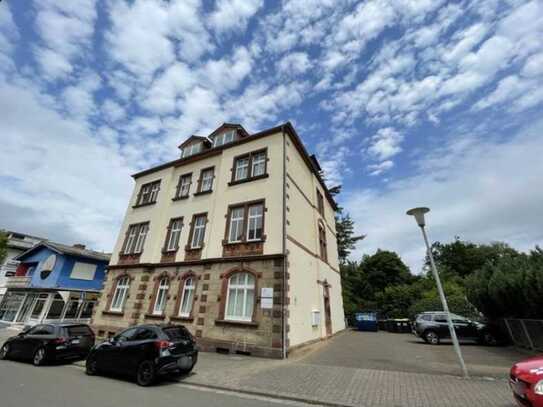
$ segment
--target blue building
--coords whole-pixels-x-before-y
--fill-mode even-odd
[[[92,311],[97,301],[103,282],[110,255],[86,249],[83,245],[69,246],[44,240],[13,259],[20,262],[14,276],[7,277],[6,286],[7,290],[0,304],[0,321],[23,325],[33,325],[39,323],[58,321],[83,322],[88,323],[92,315]]]

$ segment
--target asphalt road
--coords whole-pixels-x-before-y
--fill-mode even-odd
[[[229,392],[202,389],[173,381],[164,381],[152,387],[143,388],[127,380],[105,377],[87,377],[82,368],[74,365],[64,365],[37,367],[27,363],[12,361],[0,361],[0,406],[5,407],[129,407],[149,406],[156,407],[170,407],[174,405],[196,407],[275,407],[279,405],[300,406],[307,406],[307,404]]]

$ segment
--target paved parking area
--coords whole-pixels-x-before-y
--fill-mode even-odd
[[[428,345],[422,340],[411,334],[397,334],[386,332],[370,332],[348,331],[313,352],[303,359],[303,363],[320,365],[405,372],[452,375],[460,375],[457,359],[450,341],[446,341],[439,345]],[[462,342],[461,347],[465,361],[472,376],[506,377],[512,364],[517,361],[526,358],[528,355],[511,347],[493,347],[481,346],[471,342]]]

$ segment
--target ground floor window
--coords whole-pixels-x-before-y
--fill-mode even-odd
[[[243,272],[234,274],[229,278],[228,285],[226,308],[226,320],[243,321],[251,321],[253,313],[254,305],[255,280],[252,274]]]
[[[48,294],[40,294],[37,299],[31,314],[31,318],[34,319],[39,319],[41,315],[46,303],[49,296]]]
[[[79,300],[70,300],[67,305],[64,317],[64,319],[76,319],[80,308],[80,304],[81,304]]]
[[[46,317],[46,319],[58,319],[62,316],[62,312],[64,308],[65,304],[65,302],[61,296],[59,295],[61,294],[55,294],[55,296],[52,302]]]
[[[25,297],[24,293],[9,292],[5,294],[5,295],[0,306],[0,320],[2,320],[10,322],[14,320]]]
[[[87,319],[92,317],[92,313],[95,305],[97,303],[94,301],[87,301],[83,303],[80,318],[83,319]]]

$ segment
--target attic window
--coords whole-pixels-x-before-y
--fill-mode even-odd
[[[200,142],[198,143],[191,144],[182,149],[182,152],[181,157],[184,158],[195,154],[201,151],[202,143]]]
[[[214,137],[213,143],[213,147],[217,147],[234,141],[235,131],[236,130],[229,130]]]

